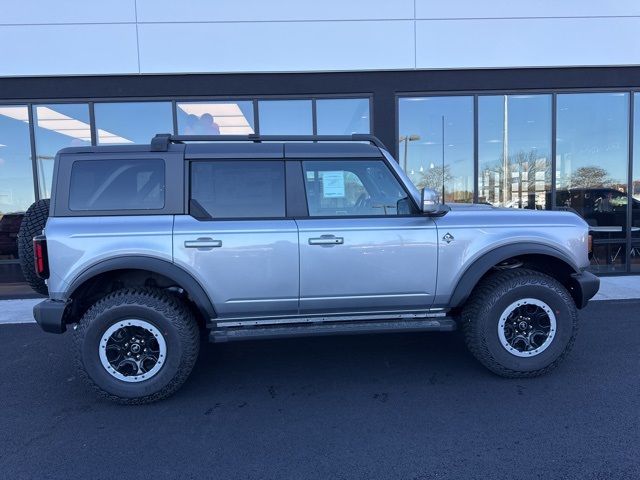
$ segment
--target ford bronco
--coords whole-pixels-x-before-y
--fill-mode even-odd
[[[254,136],[211,137],[159,134],[148,145],[63,148],[55,157],[52,198],[36,202],[25,215],[18,240],[26,278],[37,291],[50,297],[34,307],[34,316],[43,330],[60,334],[72,323],[78,367],[84,377],[101,395],[123,403],[144,403],[167,397],[182,385],[195,365],[202,337],[215,342],[303,336],[390,332],[445,331],[460,329],[471,353],[492,372],[507,377],[532,377],[549,371],[561,362],[574,344],[579,310],[598,290],[600,280],[588,271],[590,240],[587,224],[572,212],[504,209],[483,205],[444,205],[433,190],[418,191],[380,141],[371,135],[295,137]]]

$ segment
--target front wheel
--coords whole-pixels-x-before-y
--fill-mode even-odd
[[[175,392],[185,381],[194,366],[199,350],[199,330],[195,319],[188,307],[175,296],[162,290],[146,288],[116,290],[100,300],[85,313],[75,330],[76,358],[81,375],[103,396],[121,403],[132,404],[147,403],[165,398]]]
[[[550,371],[560,363],[572,348],[577,330],[577,311],[573,300],[565,287],[556,280],[539,272],[526,269],[516,269],[497,272],[486,278],[473,292],[462,313],[462,326],[467,346],[473,355],[488,369],[499,375],[507,377],[533,377]]]

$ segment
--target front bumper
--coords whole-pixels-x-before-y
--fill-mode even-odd
[[[577,307],[581,309],[585,307],[590,299],[598,292],[600,284],[600,279],[592,273],[585,271],[578,273],[571,274],[572,280],[572,293]]]
[[[66,331],[66,325],[64,321],[64,314],[67,306],[66,302],[48,299],[36,304],[33,308],[33,314],[36,321],[45,332],[61,334]]]

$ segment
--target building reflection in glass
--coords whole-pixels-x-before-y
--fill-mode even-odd
[[[445,202],[472,202],[474,186],[473,175],[473,139],[474,135],[473,122],[473,96],[444,96],[442,97],[418,97],[400,98],[399,103],[399,161],[409,177],[418,188],[426,187],[441,192],[444,183]]]

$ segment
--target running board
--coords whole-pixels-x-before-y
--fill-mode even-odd
[[[407,332],[440,331],[452,331],[456,329],[457,325],[454,319],[447,317],[442,317],[435,319],[399,320],[346,322],[299,324],[283,326],[267,326],[235,327],[220,328],[210,331],[209,340],[217,343],[230,341],[317,336],[362,334]]]

